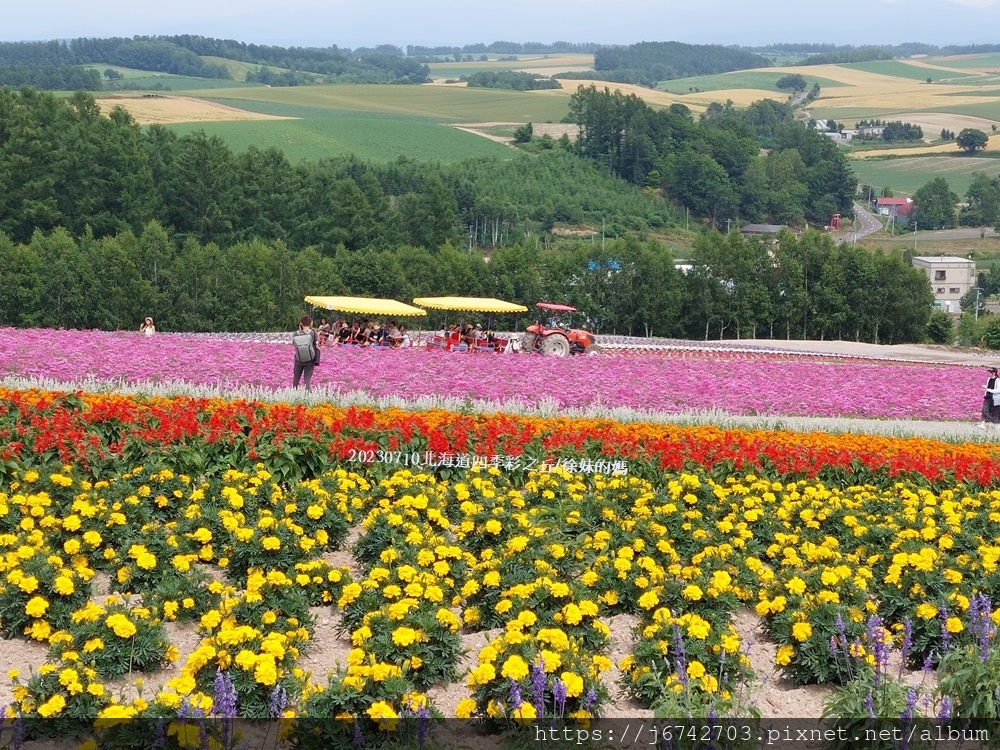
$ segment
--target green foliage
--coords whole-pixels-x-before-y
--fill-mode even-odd
[[[984,346],[992,350],[1000,350],[1000,317],[994,316],[990,316],[985,319],[980,331],[981,338]]]
[[[955,140],[958,146],[969,154],[973,154],[976,150],[986,148],[989,138],[987,134],[975,128],[964,128],[958,135]]]
[[[461,78],[467,82],[469,87],[504,89],[520,91],[526,91],[562,88],[559,82],[555,79],[537,74],[515,71],[483,71],[469,74]]]
[[[662,80],[753,68],[769,67],[770,63],[766,58],[737,49],[715,45],[693,45],[676,42],[643,42],[625,47],[604,47],[597,50],[594,56],[594,69],[601,74],[628,71],[636,78],[635,82],[651,85]]]
[[[807,81],[801,74],[791,74],[779,78],[775,85],[778,88],[784,90],[790,90],[798,92],[803,91],[807,88]]]
[[[936,177],[919,189],[914,195],[914,209],[911,219],[922,229],[941,229],[953,227],[957,225],[956,205],[959,199],[958,195],[951,191],[946,180],[942,177]]]
[[[939,344],[950,344],[954,341],[955,333],[951,317],[948,313],[940,310],[935,310],[931,315],[927,325],[927,337],[932,343]]]
[[[102,88],[101,75],[96,70],[66,65],[50,67],[34,67],[22,66],[16,67],[0,66],[0,87],[7,86],[14,88],[26,86],[42,90],[54,91],[65,90],[73,91],[78,90],[97,91]]]
[[[515,142],[520,143],[528,143],[532,140],[533,132],[532,124],[529,122],[524,125],[519,127],[515,130],[514,137]]]
[[[811,55],[795,64],[800,66],[823,65],[832,65],[880,60],[892,60],[893,54],[880,48],[873,47],[853,49],[844,51],[828,52]]]
[[[964,346],[979,346],[982,336],[981,330],[987,320],[977,321],[975,316],[971,311],[963,313],[959,321],[957,332],[958,344]]]
[[[580,126],[577,150],[630,182],[642,185],[653,170],[668,175],[665,188],[670,196],[716,226],[737,214],[752,221],[796,222],[805,218],[826,223],[833,212],[851,216],[857,180],[845,157],[829,139],[793,119],[790,107],[767,100],[740,111],[730,105],[711,104],[697,124],[685,107],[653,110],[636,96],[596,89],[593,85],[571,95],[569,119]]]

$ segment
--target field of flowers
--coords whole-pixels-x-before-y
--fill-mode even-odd
[[[464,694],[453,713],[481,734],[563,722],[585,727],[623,696],[663,717],[704,720],[753,714],[746,695],[755,678],[734,618],[740,611],[754,610],[776,647],[776,666],[793,683],[837,685],[834,717],[997,716],[1000,652],[994,646],[1000,591],[1000,445],[897,438],[444,412],[0,389],[0,629],[8,636],[44,646],[48,657],[28,673],[10,673],[13,696],[0,742],[46,737],[103,747],[236,747],[235,718],[277,718],[289,747],[360,747],[386,736],[407,736],[414,746],[436,746],[438,686],[459,683]],[[184,339],[158,336],[142,362],[107,349],[103,357],[129,379],[149,376],[158,361],[177,375],[200,378],[194,348],[184,366],[176,365]],[[353,646],[342,665],[330,674],[310,674],[300,663],[315,646],[320,617],[334,617]],[[614,663],[608,620],[624,614],[637,621],[627,656]],[[935,671],[938,689],[921,694],[900,682],[889,662]],[[87,347],[38,363],[73,378]],[[714,367],[781,367],[778,360],[715,359],[711,367],[692,359],[706,374]],[[198,642],[182,652],[168,635],[175,623],[191,623]],[[468,671],[459,670],[463,636],[485,634]],[[954,386],[959,369],[914,367],[925,384],[938,369]],[[588,373],[615,357],[561,361]],[[3,360],[24,362],[25,344],[6,342]],[[886,368],[898,389],[903,365],[870,365],[871,376]],[[96,597],[95,580],[110,579],[113,595]],[[360,352],[356,366],[370,357],[426,354]],[[547,360],[524,358],[526,369],[550,366]],[[157,677],[170,662],[180,666],[168,680]],[[350,565],[334,562],[349,542]]]
[[[613,355],[563,359],[526,355],[476,355],[415,350],[395,351],[330,347],[314,375],[314,387],[338,394],[363,393],[373,397],[396,396],[413,401],[422,397],[445,396],[491,404],[496,408],[529,406],[543,400],[561,409],[628,407],[663,415],[711,410],[730,415],[791,415],[877,419],[977,420],[986,373],[971,367],[705,349],[627,356]],[[0,377],[49,378],[66,384],[90,379],[137,383],[181,382],[226,387],[288,388],[291,384],[292,352],[290,344],[161,333],[149,340],[134,333],[0,329]]]

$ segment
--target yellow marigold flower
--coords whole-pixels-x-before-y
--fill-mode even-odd
[[[801,642],[806,641],[812,634],[812,628],[810,624],[806,622],[797,622],[792,627],[792,637]]]
[[[38,707],[37,711],[40,716],[44,718],[49,718],[57,715],[62,712],[66,705],[66,700],[62,695],[57,693],[40,705]]]
[[[470,719],[477,706],[476,701],[471,698],[463,698],[458,704],[456,708],[456,717],[460,719]]]
[[[787,666],[791,661],[795,652],[793,645],[787,644],[780,647],[777,652],[775,659],[775,663],[780,666]]]
[[[527,676],[529,672],[529,666],[519,655],[512,655],[506,659],[502,667],[501,676],[518,681]]]
[[[108,617],[105,621],[106,625],[119,637],[125,639],[130,638],[136,634],[137,630],[136,626],[123,614],[117,613]]]
[[[410,645],[416,641],[418,633],[414,629],[407,627],[397,627],[392,633],[392,640],[397,646],[406,647]]]
[[[949,633],[956,634],[962,632],[964,628],[963,624],[960,618],[956,617],[948,617],[945,623],[946,628]]]
[[[785,585],[786,589],[793,595],[800,595],[804,593],[806,589],[806,582],[801,578],[796,576],[789,580]]]
[[[579,697],[583,692],[584,682],[582,678],[574,672],[568,671],[561,672],[560,678],[566,687],[566,693],[567,697]]]
[[[102,650],[105,646],[103,640],[100,638],[93,638],[86,641],[82,649],[84,653],[90,653],[95,651]]]
[[[706,673],[705,667],[700,661],[692,660],[687,667],[688,676],[694,679],[701,679]]]
[[[683,589],[682,596],[689,601],[700,601],[703,597],[703,593],[700,587],[691,583]]]
[[[366,712],[369,717],[378,724],[380,729],[388,731],[395,731],[398,720],[398,715],[389,703],[380,700],[375,702],[368,708]]]
[[[24,576],[19,579],[17,583],[18,588],[25,593],[32,593],[38,589],[38,580],[33,576]]]
[[[50,605],[42,596],[35,596],[26,603],[25,608],[25,613],[31,617],[36,618],[41,618],[45,613]]]
[[[932,619],[937,616],[939,610],[935,606],[925,602],[917,606],[916,613],[916,617],[926,620]]]

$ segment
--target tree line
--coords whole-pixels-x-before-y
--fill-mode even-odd
[[[5,86],[18,89],[23,86],[50,91],[74,91],[78,90],[97,91],[102,89],[102,76],[96,69],[68,65],[30,67],[26,66],[0,66],[0,87]]]
[[[660,188],[696,216],[705,216],[714,227],[732,220],[797,225],[808,220],[826,225],[833,214],[852,216],[857,180],[844,154],[827,138],[793,119],[791,107],[766,99],[742,110],[714,102],[697,121],[685,106],[678,104],[656,111],[635,95],[596,89],[593,85],[572,94],[567,119],[580,125],[576,150],[630,183]]]
[[[203,60],[202,56],[213,56],[265,66],[286,68],[294,73],[303,71],[323,76],[326,82],[422,83],[431,79],[428,66],[400,55],[400,50],[388,51],[380,48],[358,52],[332,47],[327,49],[289,48],[250,44],[191,35],[173,36],[138,36],[131,38],[79,38],[69,41],[0,43],[0,67],[23,68],[46,68],[95,64],[114,65],[150,71],[205,78],[231,79],[231,75],[224,65]],[[297,83],[314,82],[307,75],[295,78]],[[71,90],[100,90],[99,84],[94,89],[72,86]]]
[[[600,74],[628,71],[636,76],[635,84],[653,85],[662,80],[720,73],[753,68],[769,67],[770,61],[762,56],[734,48],[717,45],[694,45],[671,41],[673,42],[644,42],[622,47],[604,47],[594,52],[594,69]]]
[[[409,56],[452,56],[456,54],[478,54],[487,53],[508,55],[527,54],[556,54],[560,53],[579,54],[592,54],[604,45],[593,43],[574,43],[563,41],[556,41],[551,43],[531,42],[524,43],[505,41],[495,41],[489,44],[481,43],[467,44],[463,46],[443,46],[407,45],[405,53]]]
[[[552,78],[537,74],[515,71],[480,71],[460,77],[462,81],[466,81],[469,87],[477,87],[524,91],[551,89],[561,88],[560,83]]]
[[[0,233],[0,325],[129,330],[150,314],[164,331],[270,331],[291,329],[304,308],[303,298],[311,294],[370,296],[408,300],[418,296],[449,295],[494,296],[532,306],[539,300],[565,302],[583,311],[581,323],[598,333],[707,339],[762,337],[822,339],[840,338],[879,343],[901,343],[924,340],[933,299],[926,277],[898,257],[834,244],[829,236],[812,230],[798,237],[786,231],[774,241],[708,232],[698,239],[691,258],[679,264],[662,242],[628,237],[602,242],[574,240],[550,248],[530,238],[495,250],[489,258],[445,244],[433,251],[407,246],[352,251],[341,245],[327,255],[312,247],[294,248],[281,241],[246,240],[228,246],[188,239],[179,246],[159,223],[152,222],[139,231],[97,238],[90,231],[75,237],[63,229],[35,233],[23,244]],[[518,321],[504,317],[494,322],[497,328],[513,328]]]
[[[97,238],[140,229],[155,219],[181,242],[189,238],[226,246],[254,238],[283,241],[294,247],[312,246],[328,254],[340,244],[351,250],[406,244],[434,249],[445,243],[495,246],[532,232],[547,231],[557,224],[606,224],[609,236],[664,228],[679,223],[676,209],[663,199],[627,185],[562,147],[537,157],[522,155],[444,165],[401,159],[388,164],[370,164],[348,157],[292,165],[277,149],[234,151],[219,138],[200,131],[182,137],[160,125],[141,129],[124,109],[115,107],[105,117],[92,97],[80,92],[67,99],[29,89],[16,90],[0,89],[0,174],[5,175],[5,189],[0,192],[0,229],[16,241],[27,241],[35,231],[63,227],[76,237],[89,229]],[[489,224],[496,232],[479,231]]]

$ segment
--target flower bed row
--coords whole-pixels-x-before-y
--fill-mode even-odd
[[[877,651],[875,640],[895,637],[915,664],[980,641],[983,630],[970,632],[969,609],[1000,619],[989,603],[1000,598],[1000,491],[929,490],[902,483],[891,489],[803,480],[781,482],[735,473],[720,483],[704,472],[669,472],[657,484],[637,477],[583,477],[558,470],[529,474],[523,485],[497,469],[471,470],[449,481],[404,468],[377,482],[339,468],[307,482],[279,483],[263,467],[200,480],[164,469],[151,473],[140,467],[94,482],[68,466],[50,474],[18,469],[0,496],[0,626],[11,635],[48,643],[50,659],[27,678],[13,673],[16,701],[7,718],[51,719],[30,725],[33,732],[58,737],[95,731],[108,743],[123,719],[144,718],[166,722],[193,717],[340,719],[324,728],[344,742],[394,728],[401,717],[433,719],[437,711],[424,693],[431,684],[458,680],[459,631],[500,630],[477,654],[457,717],[479,718],[498,728],[541,719],[582,720],[601,715],[607,704],[608,616],[625,612],[640,616],[633,651],[621,664],[624,690],[645,705],[701,717],[731,713],[752,672],[730,618],[738,607],[754,606],[779,646],[777,662],[797,682],[847,682],[854,657]],[[122,699],[107,682],[118,675],[145,672],[153,684],[157,667],[178,655],[164,635],[163,621],[194,620],[202,638],[177,675],[146,698]],[[329,675],[309,675],[296,664],[313,639],[312,605],[334,605],[354,646],[342,668]],[[360,522],[362,532],[353,549],[360,576],[322,560]],[[108,572],[120,593],[97,603],[90,599],[94,571]],[[945,696],[957,716],[971,713],[955,696]],[[307,746],[318,738],[307,732],[295,741]]]
[[[331,346],[314,374],[314,386],[344,393],[361,392],[374,397],[403,394],[409,398],[445,396],[504,404],[535,403],[543,397],[566,409],[611,405],[671,414],[709,409],[735,415],[784,415],[941,420],[978,419],[986,373],[962,366],[877,362],[749,352],[684,350],[663,355],[554,358],[535,356],[449,356],[417,349],[394,352]],[[18,330],[0,328],[0,374],[70,382],[88,378],[135,383],[183,382],[224,386],[249,386],[277,389],[291,386],[292,347],[284,344],[169,334],[148,338],[138,334],[83,331]]]
[[[503,465],[508,457],[519,458],[522,468],[563,459],[624,461],[630,473],[656,479],[661,471],[703,466],[710,471],[752,470],[782,477],[850,478],[854,481],[892,481],[905,476],[929,482],[962,482],[991,487],[1000,475],[1000,447],[993,444],[955,444],[925,439],[741,429],[725,430],[710,426],[687,427],[663,424],[621,424],[610,420],[471,415],[442,411],[412,412],[396,409],[344,408],[185,398],[143,398],[119,395],[0,390],[0,462],[23,460],[51,465],[69,462],[95,474],[121,466],[162,464],[192,474],[211,472],[213,467],[262,462],[281,480],[316,476],[333,464],[356,469],[369,462],[367,471],[376,478],[409,461],[422,465],[447,457],[471,457]],[[454,469],[437,466],[434,472],[445,477]]]

